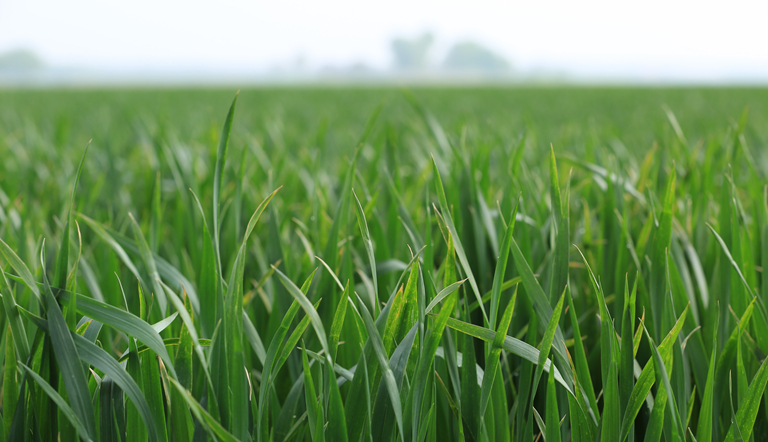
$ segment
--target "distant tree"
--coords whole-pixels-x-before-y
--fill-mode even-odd
[[[31,51],[23,49],[19,49],[0,54],[0,69],[7,70],[32,70],[41,68],[44,65],[38,56]]]
[[[408,39],[398,38],[393,40],[392,44],[395,60],[395,66],[400,69],[409,70],[415,70],[427,68],[429,60],[428,58],[429,50],[433,41],[433,35],[426,33],[415,39]]]
[[[444,68],[452,70],[493,71],[501,71],[509,69],[510,65],[506,60],[489,49],[477,43],[469,41],[463,41],[455,44],[449,51],[443,64]]]

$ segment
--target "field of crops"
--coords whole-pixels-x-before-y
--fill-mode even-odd
[[[491,88],[465,89],[290,88],[245,90],[0,90],[0,309],[3,435],[9,440],[42,441],[353,441],[768,441],[768,285],[761,276],[768,263],[768,89]]]

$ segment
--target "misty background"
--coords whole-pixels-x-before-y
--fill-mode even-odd
[[[768,1],[737,0],[726,3],[688,0],[618,2],[601,0],[524,2],[479,0],[471,2],[421,1],[358,2],[345,0],[268,2],[235,0],[212,2],[166,0],[123,3],[91,0],[72,0],[63,4],[49,0],[0,0],[0,85],[201,84],[357,83],[420,82],[426,83],[507,82],[678,84],[768,84]]]

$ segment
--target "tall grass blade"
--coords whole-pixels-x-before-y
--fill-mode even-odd
[[[643,327],[653,352],[653,363],[659,389],[657,395],[657,401],[660,395],[666,395],[665,400],[674,412],[668,414],[673,419],[672,436],[673,441],[685,441],[685,431],[676,411],[677,407],[668,375],[668,371],[660,353],[647,329]]]
[[[492,343],[492,349],[487,360],[486,369],[488,375],[483,377],[480,404],[480,415],[484,416],[491,396],[491,390],[495,382],[496,374],[500,361],[501,352],[513,314],[517,296],[517,286],[510,300],[500,322]]]
[[[154,442],[160,440],[158,429],[148,405],[141,391],[136,383],[118,363],[109,355],[103,350],[86,339],[75,334],[72,334],[78,353],[85,362],[95,367],[111,378],[130,399],[136,406],[143,420],[148,432],[149,440]]]
[[[568,283],[568,268],[570,244],[569,219],[569,211],[570,185],[568,185],[564,197],[561,193],[555,156],[553,147],[551,147],[550,156],[550,192],[553,215],[553,225],[555,232],[554,260],[551,277],[549,294],[550,302],[553,306],[557,301],[557,296]]]
[[[212,417],[210,413],[197,402],[189,391],[184,389],[179,383],[172,379],[169,380],[172,386],[181,393],[181,395],[186,401],[190,409],[195,416],[198,422],[202,422],[210,437],[214,440],[220,440],[228,442],[236,442],[240,441],[224,429],[218,421]]]
[[[67,302],[71,296],[78,296],[77,304],[78,312],[134,337],[154,351],[162,359],[172,376],[176,379],[176,373],[172,361],[158,332],[150,325],[138,317],[130,313],[112,306],[81,295],[68,292],[61,292],[60,298],[62,302]]]
[[[319,442],[324,440],[324,413],[322,405],[318,400],[318,397],[315,391],[314,383],[306,354],[305,344],[302,343],[302,360],[304,375],[304,391],[310,434],[313,441]]]
[[[713,438],[712,436],[714,415],[713,404],[715,385],[715,370],[717,359],[717,334],[713,335],[712,351],[710,359],[707,378],[703,398],[699,411],[698,424],[696,434],[696,440],[703,442],[711,442]],[[715,319],[713,330],[717,330],[717,319]]]
[[[5,360],[3,378],[3,417],[4,435],[9,435],[18,403],[17,402],[19,392],[18,365],[17,357],[14,346],[14,340],[12,336],[12,328],[8,325],[5,335]],[[81,434],[87,435],[87,430]]]
[[[467,258],[466,254],[459,238],[458,232],[454,224],[443,186],[439,171],[433,157],[433,168],[435,179],[436,190],[438,197],[442,216],[445,221],[445,225],[450,232],[457,257],[469,281],[476,299],[479,304],[485,323],[489,324],[488,316],[484,307],[479,289]]]
[[[736,414],[736,424],[741,431],[744,439],[749,439],[752,433],[766,386],[768,383],[768,365],[764,360],[751,382],[744,398],[739,404],[738,410]],[[734,426],[731,426],[726,437],[725,441],[730,442],[734,440]]]
[[[262,386],[259,392],[258,411],[255,424],[256,441],[264,441],[268,436],[268,429],[265,421],[269,407],[268,393],[273,382],[277,371],[274,367],[282,351],[283,342],[290,326],[296,314],[301,307],[298,300],[294,300],[289,309],[283,317],[279,327],[275,333],[269,346],[262,372]],[[302,287],[302,292],[307,293],[314,278],[316,271],[307,278]]]
[[[69,271],[69,258],[70,236],[71,225],[73,220],[72,212],[76,193],[83,165],[90,143],[89,141],[84,152],[79,165],[77,171],[64,227],[54,275],[54,287],[66,288]],[[67,322],[70,329],[74,328],[76,321],[75,315],[76,309],[76,298],[72,298],[69,302],[66,317]]]
[[[528,361],[538,365],[540,358],[540,350],[525,342],[511,336],[506,336],[502,345],[504,350],[519,356]],[[446,322],[446,326],[458,331],[490,343],[494,341],[497,333],[492,330],[452,318],[449,318]],[[543,371],[548,373],[553,367],[555,371],[555,380],[561,384],[572,395],[573,391],[557,367],[552,365],[551,360],[545,358],[543,365]]]
[[[86,431],[85,436],[92,439],[96,437],[96,429],[93,409],[85,375],[80,360],[80,356],[74,342],[70,336],[70,332],[59,306],[50,289],[46,284],[47,317],[49,328],[49,335],[52,342],[57,364],[61,372],[63,382],[66,388],[67,396],[74,412],[83,424]]]
[[[558,413],[558,409],[556,388],[554,378],[554,370],[550,370],[548,377],[547,386],[546,417],[546,436],[545,440],[551,442],[561,442],[560,421]],[[610,439],[601,439],[605,441]]]
[[[217,151],[216,162],[214,173],[213,186],[213,228],[214,248],[216,252],[216,258],[218,271],[218,275],[223,278],[221,253],[220,230],[220,226],[221,190],[225,165],[235,108],[239,94],[239,91],[235,96],[231,104],[223,126]]]
[[[2,294],[5,317],[9,324],[10,330],[6,335],[6,341],[10,335],[13,341],[13,347],[18,354],[19,360],[26,361],[29,357],[30,351],[29,342],[27,338],[27,333],[24,325],[20,317],[13,291],[7,280],[6,275],[1,268],[0,272],[3,272],[2,277],[0,281],[3,285],[0,294]],[[10,360],[6,354],[6,361]]]
[[[643,369],[637,380],[630,396],[629,401],[622,419],[620,441],[623,442],[627,437],[634,421],[637,415],[656,381],[655,364],[650,360]],[[673,327],[658,347],[658,351],[665,366],[672,366],[672,355],[673,347],[683,326],[689,310],[687,306],[683,311]]]
[[[166,315],[168,301],[160,282],[160,276],[157,270],[152,252],[138,224],[132,214],[128,213],[132,223],[133,233],[141,254],[142,259],[149,275],[151,287],[153,291],[153,295],[157,298],[161,317]]]
[[[64,415],[76,430],[79,436],[86,439],[90,438],[88,431],[84,425],[69,405],[56,391],[53,387],[33,370],[24,364],[20,364],[25,371],[57,405],[62,415]]]
[[[553,346],[553,342],[562,310],[565,296],[565,290],[564,290],[553,312],[550,320],[545,330],[539,349],[538,359],[532,385],[532,391],[530,397],[530,406],[529,410],[533,410],[533,404],[542,374],[551,349]],[[530,426],[532,419],[529,411],[529,417],[528,421]]]
[[[8,263],[19,275],[22,281],[32,292],[40,303],[43,302],[41,293],[29,269],[12,249],[0,237],[0,252]]]
[[[511,238],[511,249],[516,267],[521,276],[523,285],[533,305],[540,322],[550,324],[552,316],[554,312],[547,298],[524,257],[522,252],[515,239]],[[551,340],[553,350],[555,355],[560,362],[561,368],[568,367],[565,345],[565,341],[561,330],[555,322],[553,333]],[[573,390],[573,382],[572,375],[569,370],[562,369],[562,372],[568,384],[569,390]]]
[[[376,328],[372,318],[359,297],[357,297],[358,305],[358,311],[362,318],[378,360],[383,374],[383,379],[390,397],[395,415],[396,421],[401,439],[404,439],[402,418],[401,401],[398,387],[393,373],[391,369],[383,341]]]
[[[363,241],[364,246],[368,256],[371,272],[371,277],[374,288],[373,299],[370,300],[373,308],[373,313],[377,316],[379,308],[378,281],[377,281],[376,260],[373,247],[373,243],[371,237],[363,208],[353,189],[352,193],[356,203],[355,206],[357,218]]]

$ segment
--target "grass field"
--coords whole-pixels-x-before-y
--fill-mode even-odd
[[[0,90],[0,217],[2,409],[2,431],[8,440],[195,441],[210,440],[301,441],[755,441],[768,440],[768,364],[768,286],[761,277],[768,258],[768,89],[552,88],[421,89],[303,88],[242,90],[235,99],[235,90]]]

